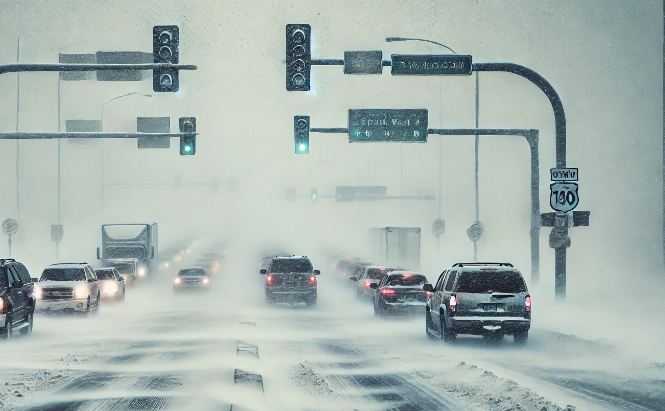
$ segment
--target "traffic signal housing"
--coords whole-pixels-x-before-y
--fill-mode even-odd
[[[180,117],[179,120],[179,127],[180,133],[188,133],[185,135],[180,135],[180,155],[195,155],[196,151],[196,117]]]
[[[309,154],[309,140],[310,116],[294,116],[294,134],[295,154]]]
[[[179,28],[175,25],[168,25],[164,26],[153,26],[153,59],[154,63],[168,63],[177,64],[179,61]],[[157,69],[153,69],[153,90],[156,92],[176,92],[179,88],[178,70],[169,68],[161,68]]]
[[[311,188],[310,195],[311,201],[313,202],[317,202],[318,200],[318,190],[315,188]]]
[[[286,91],[310,91],[311,58],[311,26],[308,24],[288,24],[286,27]]]

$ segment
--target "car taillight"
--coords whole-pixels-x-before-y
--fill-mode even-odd
[[[371,281],[369,280],[365,280],[364,287],[364,288],[369,289],[370,287]]]
[[[394,296],[396,293],[394,289],[384,288],[380,290],[380,294],[384,296]]]
[[[313,275],[309,277],[309,285],[313,286],[317,285],[317,280],[316,276]]]
[[[4,299],[2,298],[0,298],[0,311],[1,313],[4,309],[4,304],[5,306]]]
[[[266,275],[266,285],[272,285],[274,281],[274,279],[272,275],[268,275],[267,277]]]
[[[525,311],[527,312],[531,312],[532,303],[532,299],[530,295],[527,295],[525,298]]]
[[[429,298],[430,296],[431,298],[432,292],[428,291],[424,291],[424,293],[425,297]]]
[[[455,312],[458,301],[456,295],[452,295],[450,298],[449,303],[449,307],[451,311],[451,312]]]

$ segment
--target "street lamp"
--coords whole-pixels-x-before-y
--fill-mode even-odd
[[[100,206],[102,221],[104,217],[104,185],[105,181],[104,166],[104,140],[102,137],[101,141],[100,156],[100,194],[101,206]],[[135,95],[146,97],[154,97],[150,94],[138,92],[130,92],[120,95],[116,96],[110,99],[103,103],[101,108],[100,123],[100,132],[104,132],[104,111],[107,105],[112,102],[119,99],[130,96]]]

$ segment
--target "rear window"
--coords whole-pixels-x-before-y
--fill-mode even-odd
[[[271,262],[270,271],[274,273],[281,273],[296,272],[300,273],[311,272],[313,268],[311,262],[307,259],[276,259]]]
[[[373,269],[368,269],[367,274],[367,278],[374,279],[382,279],[383,277],[387,272],[393,270],[390,268],[371,268]]]
[[[387,279],[386,284],[388,286],[403,286],[407,287],[416,286],[422,286],[427,282],[426,278],[422,275],[415,275],[403,274],[401,275],[392,275]]]
[[[204,276],[206,272],[202,269],[185,269],[180,271],[178,274],[180,276]]]
[[[99,280],[103,280],[114,279],[115,277],[112,270],[95,270],[96,273]]]
[[[85,271],[81,268],[70,268],[66,269],[54,268],[49,268],[44,270],[41,276],[40,281],[86,281]]]
[[[459,278],[456,289],[457,292],[476,293],[488,293],[492,292],[511,293],[526,292],[526,286],[520,273],[513,271],[492,271],[490,272],[472,272],[462,273]]]

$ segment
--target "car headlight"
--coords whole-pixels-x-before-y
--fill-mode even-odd
[[[41,287],[37,286],[35,286],[33,292],[36,299],[38,300],[42,299],[42,295],[43,295]]]
[[[137,272],[140,277],[142,277],[146,275],[147,271],[145,267],[139,267]]]
[[[209,278],[210,277],[204,277],[202,281],[203,284],[208,285],[210,281]]]
[[[176,277],[174,280],[174,285],[178,285],[181,284],[181,280],[182,281],[180,277]]]
[[[75,299],[84,299],[88,297],[89,293],[88,288],[86,284],[82,284],[77,286],[74,288],[74,295]]]
[[[103,289],[105,294],[109,296],[112,295],[116,294],[118,291],[118,285],[114,282],[110,282],[106,283]]]

